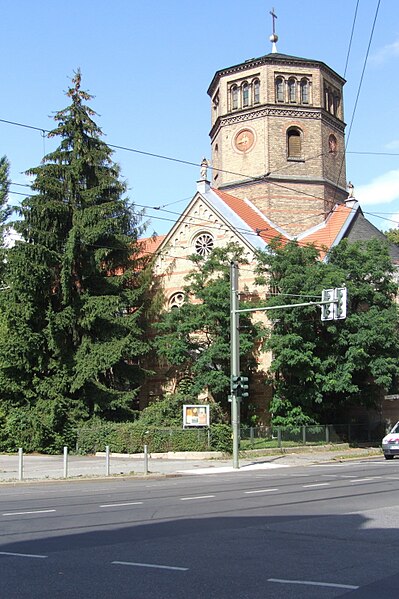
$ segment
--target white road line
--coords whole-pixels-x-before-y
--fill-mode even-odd
[[[189,569],[187,568],[180,567],[161,565],[156,564],[138,563],[133,562],[117,561],[113,561],[112,564],[119,565],[133,566],[140,567],[154,568],[161,569],[173,570],[182,571],[186,571]]]
[[[38,558],[46,558],[49,556],[45,555],[27,554],[20,553],[6,552],[4,552],[0,551],[0,555],[13,556],[19,557]]]
[[[324,483],[317,483],[305,485],[302,485],[302,488],[311,488],[315,487],[330,486],[330,483],[326,482]]]
[[[352,585],[348,585],[336,583],[329,583],[310,581],[292,580],[278,579],[270,578],[267,582],[272,582],[286,584],[291,584],[308,585],[313,586],[332,587],[337,588],[350,589],[355,590],[359,588],[359,586]]]
[[[276,488],[267,488],[269,489],[264,489],[249,491],[244,491],[245,494],[251,494],[262,493],[274,491],[278,491],[280,489]]]
[[[125,503],[121,503],[107,504],[103,504],[99,506],[100,508],[117,507],[127,506],[134,505],[140,505],[144,502],[127,502]]]
[[[22,512],[12,512],[4,513],[1,515],[6,516],[22,515],[29,514],[38,514],[45,513],[56,512],[56,510],[54,509],[49,509],[45,510],[26,511]]]
[[[214,495],[204,495],[202,496],[185,497],[179,499],[182,501],[194,500],[199,499],[213,498],[216,496]]]
[[[352,479],[348,482],[354,483],[355,482],[364,482],[374,480],[377,478],[382,478],[380,477],[368,477],[366,478]]]

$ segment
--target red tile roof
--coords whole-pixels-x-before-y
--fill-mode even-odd
[[[343,204],[340,204],[335,206],[333,210],[322,225],[308,234],[305,233],[300,236],[299,242],[302,244],[313,244],[322,250],[322,257],[326,255],[326,250],[330,249],[338,237],[341,238],[340,234],[343,230],[349,219],[353,213],[353,209]]]
[[[259,211],[248,202],[246,201],[231,195],[218,189],[212,188],[212,191],[232,210],[255,232],[267,243],[272,239],[276,237],[281,237],[284,241],[287,237],[275,228],[266,217],[263,217]]]

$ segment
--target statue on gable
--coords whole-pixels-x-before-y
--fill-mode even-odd
[[[201,163],[200,168],[200,179],[203,180],[207,180],[207,170],[210,165],[209,161],[204,157]]]

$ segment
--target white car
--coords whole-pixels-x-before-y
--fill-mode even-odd
[[[384,454],[385,459],[393,459],[395,455],[399,455],[399,422],[397,422],[390,432],[390,433],[385,436],[382,441],[382,447]]]

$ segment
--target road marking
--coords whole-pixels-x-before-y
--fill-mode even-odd
[[[49,509],[45,510],[26,511],[22,512],[12,512],[4,513],[1,515],[6,516],[21,515],[30,514],[34,514],[47,513],[54,512],[57,510],[53,509]]]
[[[326,583],[322,582],[293,580],[279,579],[270,578],[267,582],[272,582],[286,584],[291,584],[308,585],[313,586],[332,587],[337,588],[350,589],[355,590],[359,588],[359,586],[352,585],[348,585],[336,583]]]
[[[202,496],[185,497],[179,499],[182,501],[193,500],[199,499],[212,498],[213,498],[216,496],[214,495],[204,495]]]
[[[46,558],[49,556],[45,555],[27,554],[20,553],[6,552],[4,552],[0,551],[0,555],[15,556],[20,557],[39,558]]]
[[[331,484],[327,482],[324,483],[317,483],[305,485],[302,485],[302,488],[308,488],[317,487],[328,486]]]
[[[99,506],[100,508],[117,507],[127,506],[134,505],[140,505],[144,502],[139,501],[141,502],[131,502],[121,503],[107,504],[103,504]]]
[[[270,489],[265,489],[249,491],[246,491],[243,493],[248,494],[262,493],[266,492],[277,491],[280,489],[276,488],[268,488]]]
[[[161,569],[173,570],[182,571],[186,571],[189,569],[187,568],[180,567],[161,565],[156,564],[140,563],[131,562],[119,561],[113,561],[112,564],[119,565],[133,566],[140,567],[154,568]]]
[[[354,483],[355,482],[364,482],[374,480],[382,477],[369,477],[365,478],[353,479],[348,482],[350,482]]]

